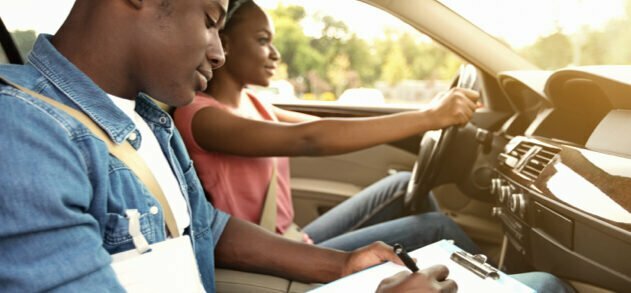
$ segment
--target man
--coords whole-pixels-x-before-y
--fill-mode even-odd
[[[0,66],[0,75],[10,81],[54,99],[86,114],[117,144],[129,142],[139,153],[159,182],[173,211],[177,231],[190,236],[204,288],[210,292],[214,292],[214,266],[271,274],[307,282],[327,282],[383,261],[399,262],[388,246],[379,243],[348,253],[288,241],[219,211],[206,202],[194,169],[169,116],[151,102],[147,95],[173,106],[188,104],[196,91],[203,90],[214,69],[222,65],[224,58],[217,32],[224,20],[228,0],[77,0],[69,16],[55,36],[40,36],[25,66]],[[64,112],[16,88],[0,83],[0,123],[3,127],[0,143],[0,252],[0,291],[99,291],[114,292],[123,290],[111,266],[111,255],[135,248],[125,211],[136,210],[140,213],[140,231],[151,244],[167,240],[163,211],[147,189],[121,161],[109,154],[105,143],[97,138],[79,122]],[[435,267],[421,274],[399,275],[383,283],[383,291],[414,286],[444,290],[455,290],[455,283],[446,279],[448,273],[444,267]]]

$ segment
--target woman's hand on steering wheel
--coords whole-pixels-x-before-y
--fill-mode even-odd
[[[458,125],[463,126],[467,124],[480,104],[478,102],[480,95],[477,91],[473,90],[477,81],[477,69],[471,65],[464,65],[460,68],[456,86],[448,91],[434,98],[426,111],[430,115],[431,127],[435,131],[428,131],[421,139],[417,161],[413,169],[404,200],[405,206],[413,212],[421,211],[423,199],[435,185],[435,180],[441,168],[443,161],[459,130]]]
[[[431,121],[433,122],[432,129],[442,129],[454,125],[465,125],[471,118],[474,112],[479,106],[477,102],[480,96],[478,92],[473,90],[461,88],[453,88],[448,91],[438,96],[429,104],[428,113],[430,113]]]

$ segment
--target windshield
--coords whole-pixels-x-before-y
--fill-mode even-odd
[[[631,65],[631,54],[629,48],[631,37],[631,0],[540,0],[518,1],[488,0],[439,0],[445,5],[477,26],[506,44],[532,63],[544,69],[555,69],[572,65]]]

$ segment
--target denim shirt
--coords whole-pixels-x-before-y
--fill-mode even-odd
[[[112,254],[134,248],[129,232],[124,210],[137,209],[141,214],[141,232],[150,243],[162,241],[167,237],[161,208],[155,213],[158,202],[123,163],[109,154],[106,146],[79,122],[65,113],[12,87],[0,84],[0,292],[67,291],[112,292],[123,291],[110,266]],[[93,119],[116,144],[129,140],[135,148],[139,147],[142,139],[136,129],[132,121],[112,103],[103,90],[58,52],[50,42],[50,36],[41,35],[37,40],[26,65],[0,65],[0,75],[11,81],[82,111]],[[214,248],[229,218],[226,214],[215,209],[207,202],[192,163],[170,117],[143,94],[138,95],[136,109],[154,132],[185,196],[191,217],[191,225],[186,232],[191,237],[202,281],[207,292],[214,292]]]

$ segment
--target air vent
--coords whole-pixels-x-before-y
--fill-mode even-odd
[[[521,174],[528,179],[535,180],[554,158],[558,154],[560,150],[556,148],[532,142],[523,141],[518,144],[518,146],[510,153],[518,159],[515,169]]]
[[[522,141],[510,152],[511,156],[515,157],[519,162],[523,158],[526,153],[534,146],[534,143]]]

